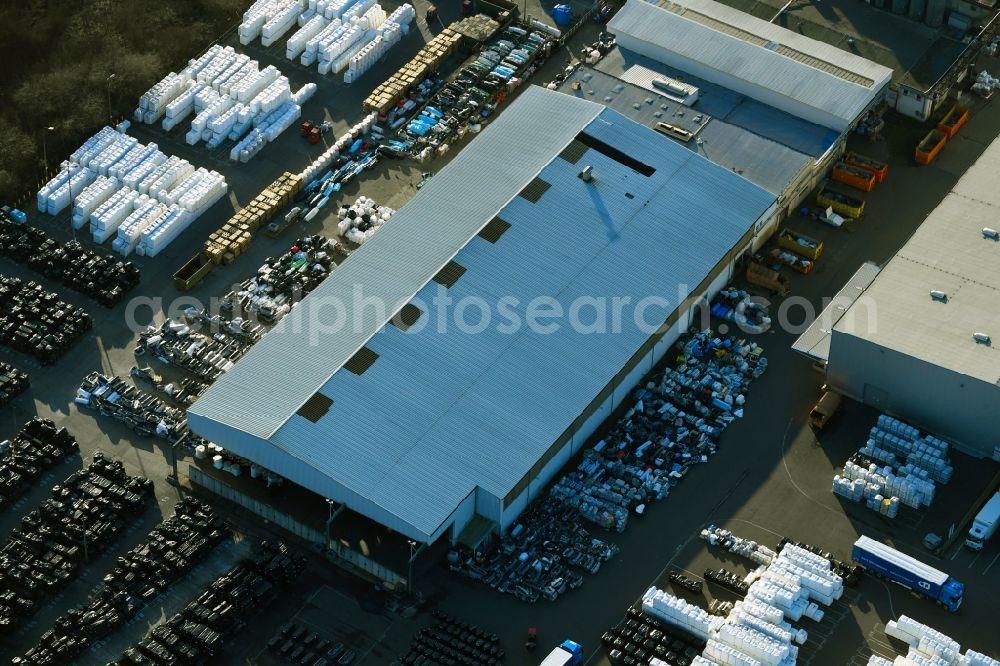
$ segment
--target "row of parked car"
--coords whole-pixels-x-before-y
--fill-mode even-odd
[[[335,642],[321,637],[314,631],[301,624],[290,622],[284,625],[276,632],[267,645],[268,650],[274,655],[288,662],[302,666],[326,666],[334,664],[341,666],[347,666],[354,663],[357,657],[357,652],[341,642]]]

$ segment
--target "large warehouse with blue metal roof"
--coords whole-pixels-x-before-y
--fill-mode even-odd
[[[372,520],[423,543],[455,538],[477,514],[503,531],[690,325],[693,309],[730,281],[737,260],[776,213],[776,195],[647,127],[597,103],[532,86],[438,174],[376,236],[357,251],[191,407],[188,420],[194,432]],[[600,304],[612,301],[631,305],[617,325],[599,325]],[[549,312],[570,313],[568,318],[549,317],[544,327],[526,325],[532,304],[542,298]],[[453,313],[431,304],[444,293],[455,305]],[[334,327],[333,312],[347,324]]]

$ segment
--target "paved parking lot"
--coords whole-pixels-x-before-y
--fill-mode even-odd
[[[859,532],[889,538],[904,551],[919,554],[922,535],[957,520],[997,469],[995,465],[967,463],[925,517],[902,516],[894,528],[857,505],[845,507],[830,492],[831,477],[874,420],[872,411],[848,403],[839,422],[818,445],[804,424],[804,416],[818,395],[822,377],[790,349],[792,333],[770,332],[762,338],[770,366],[749,397],[746,417],[726,433],[719,456],[694,472],[642,521],[634,520],[626,533],[608,537],[622,546],[622,554],[557,602],[527,605],[451,575],[441,562],[422,562],[416,587],[448,612],[499,633],[513,664],[530,664],[566,637],[584,643],[591,664],[607,663],[597,639],[645,589],[675,568],[700,576],[706,566],[720,566],[717,553],[710,552],[696,534],[706,523],[716,522],[744,536],[770,543],[786,535],[827,548],[844,557]],[[171,458],[160,440],[139,439],[117,423],[80,411],[72,400],[79,381],[92,370],[126,374],[132,365],[136,334],[123,326],[124,306],[107,311],[74,292],[49,284],[63,299],[86,307],[95,317],[95,329],[55,367],[41,368],[3,348],[0,357],[32,372],[33,389],[0,413],[0,439],[9,437],[32,414],[53,418],[76,434],[85,458],[98,449],[123,461],[131,474],[141,473],[155,480],[158,503],[119,543],[119,549],[99,560],[11,644],[8,653],[29,646],[67,606],[79,603],[109,567],[115,554],[138,542],[171,507],[181,491],[165,482]],[[891,161],[889,181],[869,196],[866,218],[851,232],[827,228],[806,220],[792,220],[789,225],[825,241],[826,252],[810,276],[792,276],[793,291],[814,303],[836,292],[863,260],[884,261],[896,250],[1000,129],[996,102],[977,105],[968,125],[929,168],[911,165],[912,150],[923,130],[914,123],[894,118],[884,143],[856,145],[857,150]],[[867,650],[888,654],[892,646],[882,631],[885,621],[905,612],[984,652],[1000,652],[1000,641],[991,630],[1000,607],[995,592],[1000,584],[1000,551],[996,543],[978,555],[954,546],[937,559],[925,553],[919,556],[969,584],[966,607],[955,617],[898,589],[867,580],[820,627],[810,627],[809,664],[862,664]],[[429,621],[424,613],[413,619],[382,611],[372,585],[353,579],[316,556],[302,579],[287,589],[232,646],[220,663],[278,663],[263,650],[272,632],[290,618],[300,619],[332,639],[350,641],[363,663],[385,665],[408,644],[414,631]],[[155,130],[138,129],[136,134],[198,164],[225,170],[232,193],[199,220],[159,258],[138,260],[145,272],[137,296],[175,298],[171,275],[236,208],[284,170],[298,171],[317,153],[291,130],[247,165],[233,166]],[[345,199],[363,193],[396,208],[412,196],[421,171],[440,169],[440,164],[385,163],[345,189]],[[109,643],[100,646],[85,663],[102,663],[192,596],[198,581],[218,574],[235,551],[226,550]],[[368,89],[327,82],[306,106],[303,117],[333,119],[337,134],[359,117],[359,102]],[[258,237],[248,253],[231,266],[216,270],[191,295],[203,299],[224,294],[232,283],[253,274],[260,262],[293,240],[291,231],[279,241]],[[70,463],[53,471],[28,497],[0,516],[0,529],[8,530],[79,463]],[[377,81],[416,50],[416,31],[410,44],[400,47],[365,80]],[[34,215],[32,221],[64,238],[69,236],[65,219]],[[527,655],[520,646],[528,626],[539,627],[540,643],[537,655]],[[297,84],[317,78],[283,62],[274,62]],[[236,523],[254,533],[269,529],[243,513],[233,513]],[[3,259],[2,273],[37,280],[37,276]],[[333,219],[315,219],[302,233],[331,232]],[[536,81],[544,81],[563,65],[559,54]],[[442,5],[442,16],[458,8]],[[592,26],[580,38],[592,40]],[[734,560],[725,566],[743,571]]]

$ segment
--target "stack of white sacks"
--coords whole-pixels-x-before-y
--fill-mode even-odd
[[[360,196],[353,205],[346,207],[341,207],[338,212],[338,231],[339,235],[356,244],[360,245],[367,241],[381,226],[391,218],[396,211],[388,207],[377,205],[371,198]]]
[[[88,224],[95,243],[102,243],[115,235],[114,249],[126,256],[134,251],[147,256],[155,256],[192,222],[226,193],[228,186],[222,174],[202,168],[196,170],[189,162],[175,156],[167,157],[153,144],[143,144],[119,131],[106,126],[72,154],[60,173],[38,192],[38,209],[55,214],[69,204],[70,173],[73,181],[73,208],[71,221],[74,229],[81,229]]]
[[[880,415],[876,425],[871,429],[868,441],[861,452],[871,458],[893,465],[900,459],[905,459],[906,463],[927,471],[930,479],[939,483],[946,483],[950,480],[953,470],[947,456],[949,446],[946,442],[930,434],[921,435],[917,429],[897,419],[884,415]]]
[[[298,58],[303,66],[317,65],[319,74],[338,74],[346,69],[344,82],[351,83],[357,80],[409,31],[409,26],[415,18],[415,10],[411,4],[403,4],[390,15],[374,0],[310,0],[308,7],[299,17],[300,29],[289,38],[286,47],[286,57],[291,60]]]
[[[137,121],[153,123],[163,117],[162,128],[168,131],[178,126],[193,113],[194,117],[184,139],[190,146],[204,140],[209,149],[215,149],[226,140],[238,142],[230,154],[232,160],[246,162],[267,143],[274,140],[301,116],[301,106],[316,90],[315,84],[309,83],[293,94],[288,81],[277,68],[270,66],[260,69],[259,63],[229,47],[215,45],[178,73],[171,73],[142,97],[134,116]]]
[[[399,42],[409,29],[409,25],[415,17],[415,9],[408,3],[399,7],[383,21],[382,25],[377,28],[375,37],[365,45],[350,59],[348,69],[344,77],[345,83],[352,83],[356,81],[386,54],[390,48]]]
[[[882,466],[871,464],[866,468],[849,461],[845,464],[843,473],[834,477],[832,491],[836,494],[857,502],[863,501],[867,507],[891,518],[896,518],[900,504],[916,509],[928,507],[934,499],[935,482],[945,483],[951,478],[952,468],[947,458],[948,444],[932,435],[921,435],[917,429],[892,417],[881,414],[860,454],[886,464]]]
[[[886,625],[885,634],[910,645],[906,656],[898,656],[892,661],[878,655],[872,655],[868,662],[868,666],[1000,666],[1000,661],[970,649],[962,655],[960,644],[944,634],[903,614],[898,620],[891,621]]]
[[[325,151],[300,174],[304,182],[308,183],[324,173],[333,162],[359,138],[368,133],[377,120],[377,113],[373,112],[353,126],[345,133],[338,138],[334,145]]]
[[[246,45],[261,37],[263,47],[269,47],[295,25],[306,4],[303,0],[258,0],[243,14],[243,20],[238,30],[241,44]]]
[[[701,660],[693,663],[735,666],[789,666],[796,662],[799,647],[808,639],[807,631],[789,624],[806,616],[818,622],[824,617],[817,604],[828,605],[843,595],[843,580],[833,570],[829,560],[789,543],[777,554],[750,541],[740,540],[724,530],[711,528],[702,531],[702,537],[731,551],[743,554],[755,561],[768,560],[746,578],[750,585],[746,598],[736,603],[726,618],[710,615],[702,609],[652,587],[643,597],[642,608],[648,615],[681,628],[707,641]],[[733,539],[743,542],[733,549]]]

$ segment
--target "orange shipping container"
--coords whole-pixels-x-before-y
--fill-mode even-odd
[[[962,126],[967,122],[969,115],[968,110],[958,104],[954,104],[948,111],[937,126],[937,130],[943,132],[949,140],[954,137]]]
[[[848,164],[844,162],[839,162],[834,167],[832,173],[833,180],[843,183],[870,193],[874,188],[876,181],[876,176],[872,173],[863,169]]]
[[[875,176],[877,184],[884,182],[887,176],[888,168],[887,164],[869,157],[852,152],[847,152],[842,160],[848,164],[872,172]]]
[[[939,130],[935,129],[930,131],[918,145],[915,151],[915,160],[918,164],[927,165],[933,161],[941,150],[947,141],[947,135]]]

